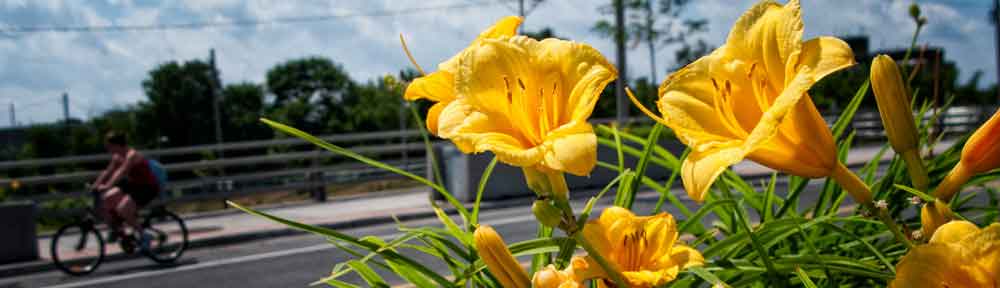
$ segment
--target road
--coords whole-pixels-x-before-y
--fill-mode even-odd
[[[31,287],[69,288],[74,287],[183,287],[187,288],[204,287],[304,287],[329,274],[335,264],[351,258],[349,254],[336,249],[319,236],[311,235],[297,235],[228,245],[188,250],[179,263],[169,266],[160,266],[145,258],[135,258],[104,263],[94,274],[83,277],[71,277],[56,271],[0,279],[0,288]],[[480,222],[492,225],[510,243],[534,238],[537,225],[530,210],[529,204],[507,208],[483,211]],[[376,235],[385,239],[397,234],[395,223],[341,231],[355,236]],[[645,214],[656,204],[656,193],[641,193],[636,200],[635,211]],[[803,201],[811,202],[823,181],[811,181],[803,197]],[[440,263],[430,267],[436,270],[447,271],[446,266],[430,257],[414,256],[422,263]],[[407,226],[436,225],[437,219],[418,219],[404,222]],[[359,278],[352,274],[340,279],[365,286]],[[603,200],[596,210],[603,209],[613,197],[611,192]],[[583,199],[574,200],[573,207],[584,207]],[[400,279],[387,276],[391,284],[402,284]],[[672,206],[665,205],[669,212],[680,215]],[[674,193],[683,193],[680,189],[675,189]],[[697,207],[692,202],[689,207]]]

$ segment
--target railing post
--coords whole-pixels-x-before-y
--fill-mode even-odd
[[[313,169],[308,174],[308,180],[311,184],[311,189],[310,189],[313,199],[318,202],[325,202],[327,199],[326,186],[324,182],[323,171],[317,170],[320,166],[320,159],[321,161],[320,152],[322,150],[315,149],[314,157],[311,162],[311,166]]]

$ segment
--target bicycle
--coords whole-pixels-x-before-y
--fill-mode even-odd
[[[51,239],[50,250],[53,263],[61,270],[70,275],[79,276],[88,274],[96,270],[105,258],[105,240],[98,229],[103,220],[99,213],[100,193],[92,190],[93,201],[83,217],[77,221],[60,227]],[[131,254],[137,251],[157,263],[164,264],[172,263],[178,259],[188,247],[188,231],[183,219],[168,210],[161,204],[153,202],[149,208],[142,209],[139,216],[142,221],[140,232],[148,234],[148,245],[140,245],[139,240],[130,235],[120,237],[119,242],[124,252]]]

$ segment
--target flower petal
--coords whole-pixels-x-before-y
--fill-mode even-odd
[[[674,245],[670,256],[673,263],[674,264],[679,266],[683,269],[694,266],[700,266],[704,264],[704,259],[701,253],[693,248],[688,246],[682,245]]]
[[[666,125],[676,133],[681,141],[698,151],[703,144],[729,141],[743,136],[727,125],[726,120],[717,114],[715,107],[726,104],[717,103],[718,83],[712,73],[730,72],[731,67],[722,67],[725,61],[721,47],[711,54],[696,61],[669,76],[659,88],[660,98],[657,104]],[[746,109],[751,109],[757,105],[747,103],[752,106]],[[729,86],[740,87],[741,85]]]
[[[427,112],[426,121],[426,126],[429,132],[434,135],[438,135],[439,116],[444,109],[451,101],[445,101],[436,103],[429,108]]]
[[[699,203],[703,201],[715,179],[730,166],[741,161],[748,154],[740,147],[729,147],[725,148],[720,148],[704,151],[693,151],[684,159],[681,169],[681,175],[683,184],[690,198]]]
[[[790,80],[791,74],[786,74],[786,60],[801,49],[802,43],[803,25],[800,13],[800,6],[798,0],[792,0],[783,6],[772,1],[763,1],[757,4],[740,17],[734,25],[726,42],[727,50],[738,59],[760,59],[763,70],[767,71],[769,83],[775,87],[782,87]]]
[[[964,254],[955,247],[958,245],[935,243],[918,246],[909,251],[900,261],[897,265],[896,278],[890,283],[890,287],[989,287],[994,284],[988,272],[977,265],[970,265],[966,258],[968,255]]]
[[[403,98],[408,101],[413,101],[419,99],[427,99],[434,102],[449,101],[455,99],[454,77],[451,73],[444,71],[439,71],[417,78],[408,85]]]
[[[593,132],[592,126],[586,122],[574,122],[549,133],[546,143],[545,165],[552,169],[567,172],[579,176],[584,176],[588,175],[596,164],[597,159],[596,155],[597,145],[596,135]]]
[[[516,36],[519,25],[523,22],[523,18],[518,16],[508,16],[499,20],[490,27],[479,34],[476,39],[472,41],[470,47],[475,45],[485,39],[496,39],[506,37]],[[451,58],[439,64],[438,67],[439,71],[446,71],[453,72],[457,70],[458,62],[462,52],[461,52]]]
[[[996,282],[1000,283],[1000,223],[994,223],[971,236],[963,240],[960,245],[966,248],[968,252],[972,257],[984,270],[992,272]]]
[[[856,64],[851,47],[844,41],[834,37],[817,37],[803,43],[801,51],[798,57],[797,66],[793,71],[797,71],[803,67],[809,67],[813,78],[818,81],[831,73],[838,71]]]
[[[574,121],[585,121],[591,114],[601,93],[606,85],[617,77],[617,71],[599,51],[588,45],[580,43],[555,39],[545,39],[538,43],[537,47],[530,51],[539,62],[538,67],[544,71],[552,71],[551,75],[557,75],[560,81],[554,85],[559,91],[555,92],[567,91],[569,93],[546,93],[546,96],[555,95],[566,99],[554,99],[556,107],[560,107],[558,118],[562,122],[570,122],[563,119],[570,119]],[[549,89],[549,83],[542,83],[544,89]]]
[[[981,230],[973,223],[966,221],[951,221],[939,227],[932,236],[929,242],[934,243],[948,244],[949,243],[958,243],[964,239],[975,234]]]

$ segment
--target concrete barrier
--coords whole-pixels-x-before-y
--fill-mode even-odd
[[[30,261],[38,259],[38,248],[36,234],[36,226],[35,222],[36,214],[36,205],[32,202],[25,201],[23,202],[14,202],[0,203],[0,226],[4,232],[2,237],[0,237],[0,264],[4,264],[17,262]]]
[[[483,172],[493,157],[492,153],[485,153],[473,155],[464,154],[451,143],[439,145],[436,149],[445,186],[460,202],[474,202],[480,179]],[[488,180],[483,196],[483,200],[498,200],[531,196],[535,194],[527,188],[521,168],[498,163]],[[618,172],[596,166],[589,176],[583,177],[566,174],[567,184],[571,190],[600,189],[617,176]],[[670,177],[671,171],[658,165],[650,163],[645,174],[648,177],[659,180],[665,180]],[[599,144],[597,156],[599,161],[610,163],[617,163],[617,153],[615,149]],[[685,147],[673,138],[659,141],[661,146],[679,157]],[[625,154],[625,168],[634,168],[638,159]],[[443,198],[435,192],[431,192],[437,200]],[[643,149],[637,145],[629,145],[637,149]]]

